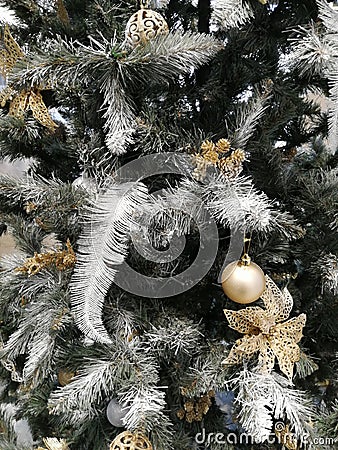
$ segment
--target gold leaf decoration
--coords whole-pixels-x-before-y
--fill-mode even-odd
[[[68,308],[63,308],[60,312],[59,316],[55,318],[54,318],[53,322],[52,327],[51,327],[53,331],[55,331],[59,330],[62,325],[62,322],[65,315],[69,312]]]
[[[23,119],[24,118],[24,114],[27,110],[29,106],[29,99],[30,91],[21,91],[21,92],[15,95],[13,99],[10,103],[9,111],[9,115],[15,117],[19,119]]]
[[[13,94],[15,94],[15,90],[14,92],[13,89],[8,86],[0,92],[0,105],[1,107],[5,107],[7,101],[11,100],[13,98]]]
[[[275,359],[277,358],[280,369],[287,376],[289,380],[292,380],[294,363],[300,360],[300,350],[298,343],[303,336],[302,331],[306,321],[306,315],[302,314],[297,317],[285,321],[289,316],[293,306],[293,301],[289,291],[285,288],[282,292],[268,276],[266,276],[266,289],[261,296],[265,306],[265,310],[259,307],[249,307],[240,311],[224,310],[229,326],[239,332],[244,334],[243,338],[238,339],[232,348],[227,358],[222,362],[225,364],[238,364],[245,358],[251,358],[255,353],[259,352],[258,365],[262,373],[270,373],[275,365]]]
[[[3,48],[0,52],[0,71],[1,75],[6,78],[7,74],[12,70],[16,63],[18,59],[22,58],[24,55],[20,47],[12,36],[9,27],[6,23],[3,33],[0,34],[0,40],[2,43]]]
[[[62,271],[73,268],[76,262],[76,256],[74,251],[68,238],[66,244],[67,250],[54,251],[50,251],[45,253],[35,253],[33,257],[27,259],[23,266],[16,268],[16,271],[27,274],[30,276],[35,275],[45,268],[48,268],[54,266],[59,270]]]
[[[71,372],[65,369],[61,370],[60,370],[57,375],[58,383],[59,381],[60,386],[65,386],[69,384],[73,379],[75,376],[76,375],[75,372]]]
[[[43,101],[40,91],[35,91],[31,89],[29,97],[29,105],[32,112],[33,116],[37,121],[50,130],[54,131],[57,126],[50,116],[47,108]]]
[[[203,395],[196,399],[190,399],[185,402],[183,407],[177,413],[177,417],[181,420],[185,419],[189,423],[196,421],[202,421],[203,417],[209,410],[212,403],[211,399],[215,396],[215,392],[211,389],[209,392]]]

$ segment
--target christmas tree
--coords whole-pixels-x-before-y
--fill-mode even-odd
[[[16,242],[15,252],[2,258],[0,269],[0,393],[0,450],[140,450],[334,448],[338,438],[337,369],[338,308],[337,223],[338,73],[338,10],[325,0],[197,0],[140,0],[4,0],[1,7],[0,60],[0,157],[14,161],[25,158],[29,167],[24,177],[0,176],[0,222]]]

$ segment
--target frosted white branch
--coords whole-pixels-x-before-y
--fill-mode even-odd
[[[322,287],[322,292],[326,291],[330,292],[334,295],[338,295],[338,259],[336,255],[330,253],[322,256],[311,266],[311,270],[314,275],[320,275]]]
[[[91,418],[95,415],[94,404],[102,400],[102,398],[109,398],[115,387],[116,376],[119,369],[116,364],[121,365],[120,355],[117,354],[114,361],[89,361],[72,381],[71,383],[63,387],[60,387],[51,394],[48,405],[50,411],[54,414],[65,414],[69,417],[73,416],[75,420],[77,416],[71,413],[77,411],[83,414],[86,419]]]
[[[279,419],[285,423],[287,419],[290,423],[290,428],[297,438],[311,433],[310,421],[313,416],[313,411],[310,403],[305,394],[298,390],[292,388],[286,378],[274,373],[266,375],[250,372],[245,368],[232,383],[233,387],[238,393],[236,400],[240,407],[239,418],[240,422],[244,429],[254,437],[259,442],[267,441],[270,434],[274,432],[273,427],[274,419]]]
[[[275,230],[288,235],[289,233],[284,225],[287,224],[291,225],[295,222],[289,214],[276,211],[272,201],[263,193],[256,190],[251,179],[246,177],[238,177],[235,179],[226,181],[219,179],[207,187],[210,192],[208,206],[212,213],[219,222],[234,229],[239,229],[244,226],[247,232],[253,230],[267,232]]]
[[[211,36],[199,33],[191,32],[183,32],[176,31],[149,41],[145,46],[137,46],[125,59],[120,61],[120,71],[125,74],[124,79],[128,76],[134,80],[147,80],[158,83],[168,84],[173,78],[180,75],[189,74],[194,70],[206,63],[223,48],[223,44]]]
[[[268,97],[258,96],[256,98],[249,102],[242,108],[240,110],[237,116],[236,125],[236,129],[230,139],[233,147],[238,148],[244,149],[247,143],[250,139],[254,133],[268,106],[267,103]]]
[[[224,27],[225,29],[230,28],[240,27],[246,23],[254,17],[254,13],[252,9],[248,3],[244,4],[243,0],[215,0],[213,8],[212,19],[216,24]]]
[[[102,108],[104,112],[103,116],[105,120],[104,129],[107,134],[106,137],[106,143],[108,148],[113,154],[118,155],[122,154],[126,152],[126,147],[133,142],[132,135],[136,128],[135,116],[129,99],[123,91],[121,84],[115,79],[111,77],[106,77],[105,82],[102,83],[101,87],[104,97]]]
[[[332,59],[337,52],[337,48],[333,44],[325,35],[320,34],[315,24],[312,24],[310,27],[306,28],[299,26],[295,31],[300,35],[296,38],[289,39],[292,44],[292,52],[284,62],[282,68],[287,70],[289,66],[296,68],[303,75],[307,74],[312,75],[314,74],[321,75],[325,74],[328,68],[332,67]]]

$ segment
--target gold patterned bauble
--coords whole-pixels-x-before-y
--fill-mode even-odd
[[[224,270],[222,274],[222,287],[225,294],[232,300],[241,304],[248,304],[257,300],[265,290],[266,284],[264,273],[258,265],[250,261],[248,257],[241,260],[230,263]]]
[[[133,14],[128,21],[126,26],[125,35],[126,40],[130,45],[135,46],[146,43],[150,40],[160,35],[165,35],[169,33],[169,28],[164,18],[158,12],[148,9],[141,9]]]
[[[72,372],[64,370],[60,370],[57,375],[57,378],[59,383],[62,387],[67,385],[71,382],[75,375],[75,372]]]
[[[119,434],[110,445],[110,450],[153,450],[153,446],[147,437],[142,433],[137,432],[133,433],[129,431],[126,431]]]

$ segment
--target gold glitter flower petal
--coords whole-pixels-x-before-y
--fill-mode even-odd
[[[276,356],[270,345],[269,341],[267,337],[265,337],[261,340],[261,344],[259,352],[258,365],[260,368],[262,373],[267,374],[271,373],[275,363]]]
[[[246,335],[236,341],[229,354],[225,360],[223,360],[222,364],[230,365],[237,364],[241,363],[244,357],[250,358],[253,354],[259,351],[261,347],[261,335],[256,335],[250,336]]]
[[[270,346],[277,358],[280,369],[288,378],[291,382],[293,375],[293,368],[295,362],[299,361],[300,357],[300,350],[299,346],[295,343],[291,343],[287,345],[276,338],[272,337],[270,340]]]
[[[57,124],[53,121],[43,100],[41,93],[39,92],[30,91],[29,102],[30,109],[32,110],[33,117],[40,123],[47,128],[53,131],[57,128]]]
[[[262,308],[258,307],[248,307],[239,311],[224,310],[224,314],[228,320],[230,327],[239,332],[244,334],[255,333],[259,331],[261,326],[266,320],[266,313]]]
[[[9,115],[15,117],[19,119],[23,119],[24,118],[24,114],[27,110],[29,105],[29,92],[23,90],[18,94],[14,95],[14,97],[10,104],[9,111]]]
[[[9,101],[13,96],[14,91],[13,90],[11,87],[8,86],[0,92],[0,103],[1,107],[5,107],[7,101]]]
[[[289,292],[286,288],[281,292],[280,290],[270,277],[266,275],[266,288],[261,297],[263,301],[266,308],[267,312],[274,316],[276,323],[286,320],[289,316],[293,306],[293,300]]]
[[[302,339],[303,335],[302,331],[305,325],[306,321],[306,314],[300,314],[299,316],[291,319],[281,324],[276,325],[274,336],[279,335],[281,339],[288,343],[296,342],[297,343]]]
[[[4,30],[3,34],[0,35],[0,38],[3,42],[5,48],[1,51],[0,56],[0,73],[5,77],[12,70],[18,59],[23,57],[24,55],[20,47],[15,40],[11,34],[8,24],[6,24]]]
[[[264,339],[264,337],[260,334],[258,335],[254,335],[250,336],[246,335],[242,338],[239,340],[235,342],[238,343],[237,348],[242,354],[250,356],[254,353],[262,349],[262,339]],[[237,342],[240,341],[242,342]]]

